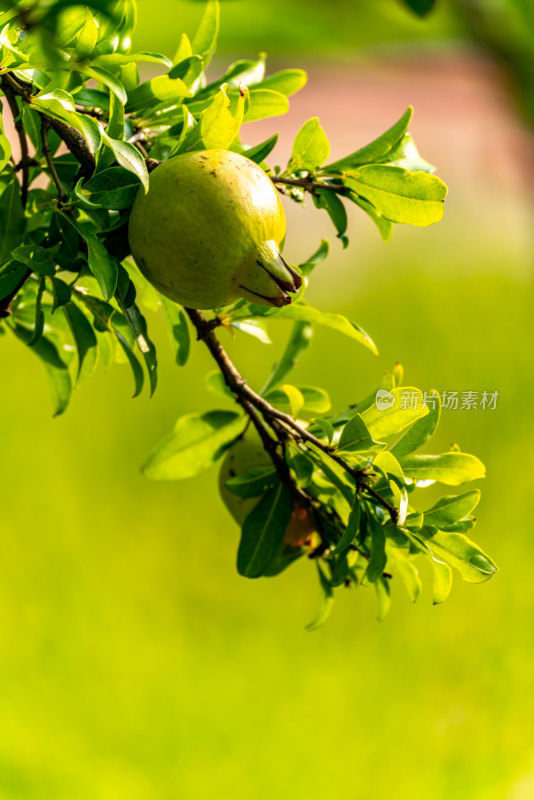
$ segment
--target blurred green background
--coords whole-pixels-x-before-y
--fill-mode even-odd
[[[418,21],[393,2],[270,2],[230,0],[223,8],[222,50],[214,69],[234,55],[249,56],[261,48],[276,54],[276,65],[309,67],[311,79],[287,118],[251,125],[244,138],[255,144],[267,131],[281,130],[280,162],[305,116],[319,114],[338,155],[380,133],[413,100],[417,110],[413,130],[422,150],[452,187],[443,224],[427,230],[396,229],[392,243],[383,246],[370,221],[354,213],[348,251],[332,241],[332,258],[316,271],[309,299],[325,309],[349,314],[369,331],[381,349],[378,359],[333,333],[318,330],[294,377],[304,383],[323,382],[338,409],[369,393],[397,359],[404,363],[409,382],[424,389],[499,391],[496,411],[445,411],[432,451],[457,443],[483,458],[488,467],[475,537],[502,568],[486,585],[455,584],[450,600],[433,608],[427,572],[423,596],[415,607],[395,585],[391,615],[378,624],[373,590],[340,592],[331,620],[315,634],[303,631],[317,609],[318,593],[313,566],[304,560],[275,580],[248,581],[237,576],[234,565],[238,533],[217,496],[215,471],[185,483],[153,484],[139,476],[139,464],[181,413],[217,406],[219,401],[204,390],[203,377],[213,366],[199,345],[184,370],[174,367],[161,319],[151,320],[161,362],[161,385],[154,399],[131,400],[131,379],[126,367],[102,372],[78,390],[66,415],[52,420],[45,374],[30,352],[9,337],[1,340],[2,389],[0,397],[1,486],[0,559],[0,798],[46,800],[139,800],[285,798],[529,800],[534,796],[533,698],[534,602],[532,523],[532,399],[531,138],[519,121],[499,69],[473,45],[447,3],[428,22]],[[192,30],[201,10],[198,3],[141,0],[139,45],[171,52],[181,30]],[[259,387],[290,329],[272,322],[273,350],[255,341],[226,341],[242,370]],[[286,251],[295,262],[311,253],[330,228],[317,211],[290,207]]]

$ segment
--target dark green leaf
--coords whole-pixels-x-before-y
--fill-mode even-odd
[[[71,392],[71,382],[68,368],[66,364],[61,358],[54,344],[48,339],[43,336],[31,349],[42,361],[46,369],[51,389],[54,416],[61,414],[67,407]],[[16,324],[13,329],[16,336],[27,345],[32,337],[32,332]]]
[[[148,336],[147,324],[145,319],[135,302],[127,303],[127,297],[124,301],[119,297],[118,302],[145,362],[149,376],[150,386],[150,394],[153,395],[157,385],[157,359],[155,346]],[[135,290],[132,283],[128,280],[132,289],[133,298],[135,298]]]
[[[81,233],[87,244],[88,250],[88,262],[90,270],[98,282],[105,300],[110,300],[113,296],[117,287],[118,273],[118,269],[117,262],[109,256],[107,250],[101,240],[90,234],[84,232]]]
[[[96,365],[97,357],[97,339],[93,328],[81,310],[72,301],[63,306],[63,310],[73,336],[78,356],[77,382],[79,383],[89,377],[92,373]]]
[[[19,285],[24,279],[28,271],[27,267],[23,264],[11,261],[0,267],[0,300],[2,300],[10,295]]]
[[[85,192],[89,193],[90,200],[104,208],[118,210],[129,208],[133,203],[141,185],[137,175],[120,167],[110,167],[97,174],[83,186]]]
[[[134,379],[134,398],[138,396],[142,390],[144,382],[144,375],[142,367],[126,337],[118,330],[116,326],[113,326],[113,330],[126,356],[127,360],[130,365]]]
[[[277,487],[269,490],[249,514],[244,522],[237,557],[237,567],[239,574],[249,578],[259,578],[282,547],[284,536],[290,521],[293,507],[290,490],[280,482]]]
[[[382,575],[386,566],[387,558],[385,550],[385,528],[373,518],[370,516],[371,528],[371,553],[366,573],[367,580],[371,583],[376,582]]]
[[[146,192],[148,192],[149,182],[148,172],[145,161],[139,150],[133,145],[127,142],[114,140],[108,136],[103,132],[102,134],[105,141],[112,151],[119,165],[125,169],[131,172],[138,177]]]
[[[10,256],[12,250],[20,244],[25,230],[25,221],[24,212],[21,201],[19,184],[17,179],[13,174],[13,177],[0,196],[0,264]]]
[[[245,498],[257,497],[263,495],[269,489],[276,487],[280,482],[277,472],[273,466],[257,466],[246,470],[235,477],[229,478],[226,482],[226,487],[233,493],[240,497]]]
[[[418,15],[418,16],[423,17],[425,16],[434,8],[436,0],[403,0],[406,6]]]
[[[39,285],[36,297],[35,310],[35,319],[34,326],[31,338],[28,343],[28,346],[35,346],[40,340],[42,336],[44,328],[45,319],[42,307],[42,298],[45,286],[45,277],[40,277]]]
[[[181,366],[185,365],[189,357],[190,345],[190,336],[186,316],[182,309],[175,303],[162,296],[161,300],[166,316],[171,343],[175,351],[175,359],[177,364]]]
[[[313,197],[316,207],[326,210],[336,230],[338,238],[342,241],[344,247],[348,246],[348,240],[345,235],[348,222],[346,210],[342,200],[336,193],[330,190],[325,190],[317,189]]]
[[[243,155],[258,164],[262,162],[272,151],[277,143],[279,134],[275,133],[273,136],[256,146],[247,149],[243,151]]]
[[[342,537],[337,544],[331,555],[336,556],[346,551],[350,546],[359,530],[361,515],[361,505],[359,499],[355,498],[345,531]]]

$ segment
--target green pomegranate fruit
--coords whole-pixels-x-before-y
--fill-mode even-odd
[[[255,430],[250,430],[233,445],[226,454],[223,460],[219,474],[219,489],[224,503],[236,522],[241,526],[247,516],[260,501],[260,497],[248,498],[240,498],[226,487],[226,482],[229,478],[234,477],[251,468],[261,466],[267,466],[272,463],[270,458],[264,449],[258,434]],[[295,546],[311,545],[316,538],[316,532],[312,521],[306,509],[295,501],[290,522],[285,534],[284,544]]]
[[[228,304],[240,298],[264,305],[284,306],[292,301],[287,292],[296,292],[302,283],[298,273],[283,260],[278,247],[285,234],[285,216],[279,196],[271,181],[257,164],[239,154],[223,150],[213,149],[183,154],[164,162],[151,172],[148,194],[140,190],[133,207],[129,225],[129,241],[133,256],[142,273],[162,294],[187,307],[209,309]]]

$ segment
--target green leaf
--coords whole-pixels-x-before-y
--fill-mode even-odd
[[[279,134],[275,133],[268,139],[256,146],[243,150],[243,155],[256,163],[260,164],[271,153],[278,141]]]
[[[463,534],[439,531],[432,533],[433,529],[424,527],[418,536],[422,538],[434,557],[439,561],[444,561],[458,570],[464,581],[475,583],[483,582],[489,579],[498,569],[492,560],[472,541]]]
[[[119,331],[115,325],[111,326],[126,356],[128,362],[131,368],[134,379],[134,398],[138,396],[142,390],[144,382],[144,375],[142,367],[126,337]]]
[[[317,615],[313,621],[306,626],[306,630],[310,632],[317,630],[323,625],[331,612],[334,601],[334,596],[332,586],[324,574],[319,562],[317,562],[317,567],[322,595],[321,604]]]
[[[265,344],[273,344],[267,332],[261,323],[261,320],[250,320],[248,321],[234,321],[230,323],[231,327],[241,331],[257,339]]]
[[[424,512],[424,524],[433,526],[439,528],[450,525],[462,519],[471,513],[478,504],[480,497],[480,490],[473,490],[460,495],[449,495],[441,497],[429,510]]]
[[[113,296],[117,287],[118,273],[118,269],[116,260],[110,257],[102,241],[96,237],[84,231],[80,231],[87,244],[88,250],[88,262],[91,272],[97,280],[105,300],[110,300]]]
[[[142,51],[137,53],[116,53],[102,54],[93,59],[93,63],[97,66],[106,68],[119,66],[124,64],[133,63],[153,63],[162,64],[170,69],[172,66],[172,61],[162,54]]]
[[[369,562],[366,573],[367,580],[371,583],[375,583],[382,575],[386,566],[387,558],[385,547],[385,530],[383,526],[371,517],[369,517],[371,524],[371,552]]]
[[[378,229],[384,242],[389,242],[391,239],[393,231],[393,223],[387,219],[369,202],[365,198],[351,194],[347,195],[348,199],[363,210],[374,222]]]
[[[379,441],[387,437],[398,433],[422,417],[428,414],[428,408],[423,406],[423,396],[421,391],[413,387],[400,387],[388,392],[379,390],[376,395],[376,402],[361,412],[361,416],[364,422],[373,438]],[[392,398],[391,404],[385,408],[379,405],[383,394]]]
[[[133,203],[141,185],[138,175],[121,167],[111,167],[95,174],[88,182],[83,185],[83,192],[88,194],[90,201],[106,209],[119,210],[130,208]]]
[[[361,518],[361,505],[359,499],[356,497],[350,514],[346,528],[341,538],[332,552],[331,555],[336,556],[348,550],[358,532]]]
[[[348,246],[348,239],[345,234],[347,229],[348,222],[346,210],[342,200],[335,192],[328,190],[317,189],[313,196],[314,205],[318,208],[326,210],[336,230],[338,238],[341,240],[344,248]]]
[[[72,292],[70,287],[62,280],[55,277],[51,277],[53,301],[52,313],[58,308],[63,306],[70,301]]]
[[[124,137],[124,121],[125,117],[124,112],[124,106],[114,93],[110,93],[109,104],[109,111],[108,124],[106,130],[107,134],[111,139],[118,140],[122,140]]]
[[[435,167],[420,156],[412,136],[407,133],[393,150],[387,155],[387,163],[393,166],[397,166],[402,167],[411,171],[421,171],[431,173],[435,172]]]
[[[161,75],[144,82],[139,86],[129,92],[126,107],[128,113],[136,113],[145,112],[151,115],[157,106],[170,107],[182,103],[185,98],[192,97],[191,91],[180,78],[171,78],[167,75]]]
[[[319,247],[312,256],[311,256],[303,263],[298,266],[304,276],[309,276],[316,266],[324,262],[329,253],[329,243],[327,239],[322,239]]]
[[[400,460],[404,472],[407,477],[417,481],[438,481],[444,484],[454,486],[485,477],[485,467],[479,459],[473,455],[456,451],[452,451],[441,455],[410,455]]]
[[[155,346],[148,335],[147,325],[146,320],[135,302],[127,303],[126,299],[118,298],[119,305],[123,313],[145,362],[149,376],[150,386],[150,394],[153,395],[157,385],[157,359]],[[128,280],[130,287],[134,285]],[[135,291],[132,296],[135,297]]]
[[[1,115],[0,116],[0,172],[2,171],[8,162],[11,156],[11,146],[9,141],[4,132]]]
[[[209,64],[216,47],[219,29],[220,9],[218,0],[208,0],[203,16],[191,43],[192,53],[198,55],[203,59],[205,66]]]
[[[44,277],[40,277],[39,285],[36,297],[35,310],[35,319],[34,326],[31,338],[27,346],[33,346],[37,344],[41,338],[44,330],[45,318],[42,309],[42,298],[45,286],[45,281]]]
[[[168,78],[173,79],[177,78],[183,81],[186,86],[190,89],[202,72],[203,70],[203,61],[201,57],[196,55],[191,55],[173,65],[167,74]]]
[[[276,487],[281,482],[273,466],[259,466],[250,468],[226,481],[226,487],[233,493],[242,498],[251,498],[261,496],[269,489]]]
[[[369,349],[376,355],[378,352],[376,346],[367,333],[359,326],[342,315],[324,312],[300,302],[289,305],[272,311],[269,315],[271,318],[286,319],[290,319],[319,324],[337,331],[344,334],[357,341]]]
[[[103,139],[110,148],[120,166],[138,176],[146,192],[148,192],[149,182],[148,172],[144,158],[134,145],[127,142],[111,139],[103,130],[102,135]]]
[[[449,595],[452,588],[453,576],[451,567],[446,563],[430,558],[433,571],[433,603],[438,604],[446,600]]]
[[[436,402],[428,405],[428,414],[417,420],[397,441],[390,449],[392,454],[398,459],[408,455],[426,443],[433,434],[439,423],[441,410],[439,393],[435,390],[431,390],[430,396],[436,397]]]
[[[302,171],[308,171],[313,172],[326,161],[330,153],[330,145],[326,134],[321,126],[317,117],[314,117],[305,122],[298,132],[293,144],[290,160],[288,164],[287,171],[291,173]]]
[[[72,333],[78,356],[77,382],[80,383],[92,374],[96,365],[97,357],[97,340],[96,335],[92,326],[87,319],[73,301],[67,303],[62,307]]]
[[[234,114],[229,110],[230,102],[223,85],[211,103],[203,112],[200,119],[200,132],[205,149],[213,148],[228,149],[236,137],[243,121],[244,109],[244,98],[241,94]]]
[[[273,90],[287,96],[289,96],[299,91],[307,83],[307,73],[301,69],[284,69],[264,78],[259,85],[257,83],[257,88]]]
[[[118,100],[124,105],[126,104],[128,98],[124,86],[112,73],[105,69],[100,67],[92,67],[84,66],[79,70],[96,81],[105,85],[111,92],[115,94]]]
[[[180,366],[184,366],[188,360],[190,349],[190,336],[186,316],[182,309],[175,303],[162,296],[161,299],[167,321],[170,338],[175,352],[175,361]]]
[[[406,6],[418,15],[418,16],[423,17],[425,16],[434,8],[436,0],[403,0]]]
[[[20,194],[20,188],[17,180],[14,175],[10,182],[0,196],[0,264],[10,256],[12,250],[20,244],[25,230],[25,219]]]
[[[443,215],[443,202],[447,193],[447,187],[442,180],[435,176],[422,172],[411,172],[401,167],[382,165],[362,166],[358,171],[343,174],[343,184],[370,202],[384,217],[392,222],[410,224],[418,226],[427,226],[439,221]]]
[[[181,417],[177,422],[173,432],[162,441],[143,466],[143,470],[147,477],[159,480],[176,480],[194,476],[211,466],[243,431],[246,423],[243,417],[233,412],[220,410],[197,414],[191,414]]]
[[[414,110],[410,106],[397,122],[383,134],[367,145],[357,150],[348,156],[343,158],[328,165],[323,170],[329,173],[338,173],[353,169],[359,166],[373,163],[384,160],[387,156],[398,144],[406,133]]]
[[[411,559],[406,555],[397,547],[388,547],[388,555],[387,566],[394,576],[398,575],[401,579],[411,600],[415,603],[418,599],[422,589],[422,582],[418,570]]]
[[[64,412],[68,404],[71,393],[71,383],[69,371],[67,365],[61,358],[56,347],[50,340],[43,336],[31,349],[42,361],[46,369],[51,391],[53,406],[53,415],[56,416]],[[16,336],[27,345],[32,337],[32,332],[20,326],[16,325],[12,327]]]
[[[26,276],[28,270],[26,265],[16,262],[11,261],[5,263],[0,269],[0,301],[11,294]]]
[[[290,522],[293,506],[290,490],[284,485],[280,483],[277,487],[269,490],[245,519],[237,556],[237,567],[239,574],[249,578],[255,578],[260,577],[281,548],[286,530]]]
[[[305,386],[301,385],[295,386],[285,384],[280,388],[275,388],[263,393],[266,400],[280,410],[286,412],[290,412],[294,418],[302,411],[309,413],[315,413],[322,414],[328,412],[331,406],[330,398],[327,392],[319,387]],[[297,394],[292,390],[296,390]]]
[[[390,585],[388,579],[384,577],[377,580],[374,584],[379,606],[379,608],[377,617],[378,621],[382,621],[386,616],[390,609],[391,604],[390,591]]]
[[[289,111],[289,103],[286,96],[276,91],[253,87],[249,90],[248,97],[248,107],[245,112],[244,118],[244,122],[250,122],[285,114]]]
[[[304,350],[308,347],[313,335],[313,328],[311,324],[307,322],[296,322],[293,327],[287,344],[281,359],[277,362],[271,375],[263,389],[262,394],[267,392],[281,383],[297,364]]]
[[[21,245],[13,249],[12,254],[15,261],[25,264],[31,270],[37,274],[51,276],[55,273],[55,267],[53,259],[50,253],[44,248],[34,245]]]
[[[361,416],[357,414],[347,422],[342,431],[337,447],[339,451],[355,452],[382,449],[385,445],[374,440],[370,433]]]

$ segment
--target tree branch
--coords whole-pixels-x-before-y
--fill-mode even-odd
[[[277,444],[264,429],[262,433],[258,427],[258,422],[262,425],[256,412],[260,412],[269,426],[283,438],[291,436],[298,441],[307,442],[321,451],[345,470],[354,480],[358,490],[367,492],[378,503],[387,510],[395,525],[398,521],[398,510],[385,499],[365,480],[363,470],[352,467],[334,452],[332,448],[310,433],[290,416],[278,410],[250,388],[229,357],[214,333],[213,327],[199,310],[187,308],[185,310],[197,332],[198,339],[204,342],[219,367],[225,382],[254,424],[283,482],[294,490],[294,483],[284,460],[276,450]],[[299,499],[309,506],[312,500],[302,491]]]
[[[65,202],[67,200],[67,196],[59,179],[52,157],[48,140],[47,133],[50,126],[48,118],[43,116],[41,119],[41,136],[43,152],[49,170],[53,181],[56,186],[58,193],[58,197],[60,204]]]

